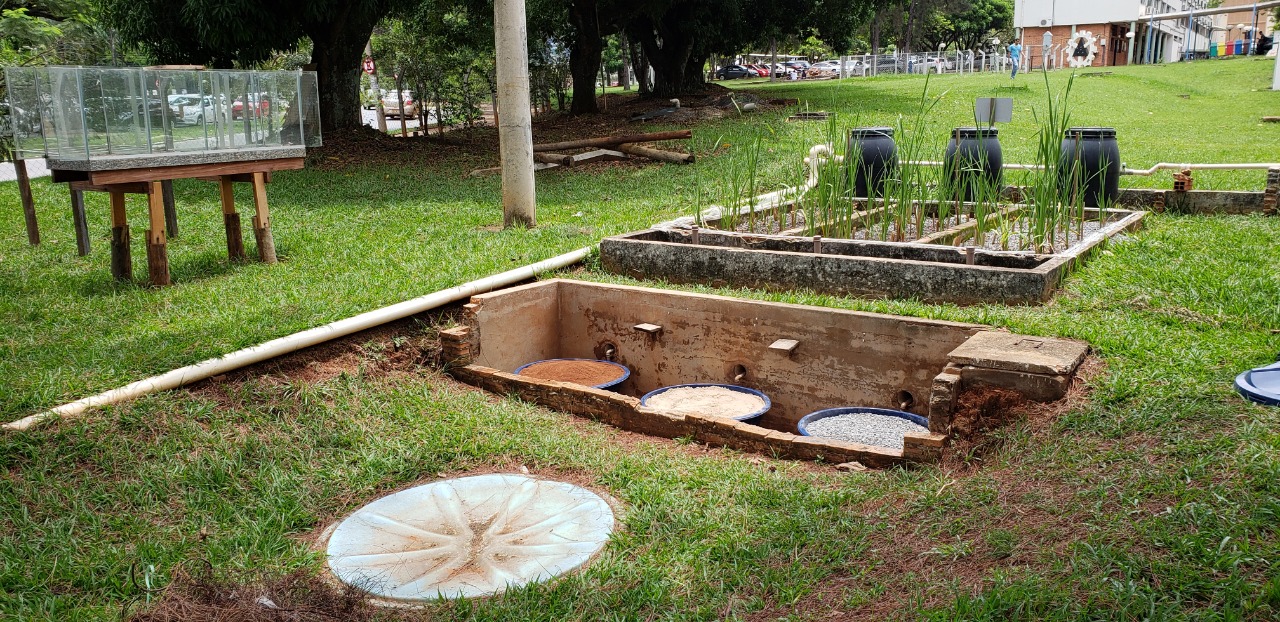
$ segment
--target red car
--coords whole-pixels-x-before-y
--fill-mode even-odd
[[[746,66],[756,72],[759,77],[769,77],[769,71],[764,65],[756,64],[751,64]]]
[[[250,103],[250,108],[254,118],[265,116],[268,114],[270,107],[269,99],[266,95],[250,94],[248,98]],[[237,119],[241,118],[244,111],[244,102],[242,98],[237,98],[232,105],[232,118]]]

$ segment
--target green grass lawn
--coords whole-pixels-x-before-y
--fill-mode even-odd
[[[234,581],[321,566],[307,539],[318,529],[380,494],[444,474],[526,465],[535,473],[587,481],[623,502],[623,529],[590,568],[559,582],[522,589],[499,599],[432,606],[430,619],[506,620],[619,619],[825,619],[834,612],[865,619],[1270,619],[1280,615],[1280,436],[1277,410],[1248,405],[1231,393],[1230,380],[1239,370],[1273,360],[1280,347],[1280,222],[1272,218],[1155,216],[1142,233],[1097,258],[1069,280],[1064,293],[1045,307],[953,306],[736,291],[735,295],[988,323],[1026,333],[1086,339],[1106,363],[1088,399],[1054,419],[1036,418],[1002,432],[994,446],[936,468],[851,474],[639,437],[518,402],[464,390],[431,370],[379,372],[397,340],[370,341],[339,373],[304,375],[257,374],[216,385],[159,394],[26,433],[0,436],[0,618],[61,620],[111,619],[143,593],[128,580],[131,564],[155,565],[161,581],[200,558]],[[214,185],[177,183],[182,232],[169,246],[175,288],[153,289],[110,282],[105,199],[91,194],[88,204],[95,252],[76,258],[64,187],[35,182],[46,243],[27,247],[14,183],[0,185],[0,414],[5,421],[197,360],[530,262],[691,210],[699,189],[714,186],[734,145],[757,132],[771,136],[766,186],[797,182],[800,148],[819,139],[822,127],[782,122],[782,111],[722,119],[695,127],[696,166],[627,166],[539,173],[539,228],[502,232],[498,179],[465,176],[497,158],[449,150],[434,158],[409,150],[403,162],[278,174],[269,191],[281,265],[227,264]],[[1115,69],[1111,75],[1075,79],[1076,123],[1118,127],[1124,159],[1132,167],[1162,161],[1264,161],[1277,159],[1280,126],[1257,121],[1280,107],[1268,84],[1271,62],[1243,60]],[[840,113],[842,124],[884,124],[915,109],[924,79],[905,77],[782,85],[768,92]],[[934,122],[940,134],[966,120],[973,97],[1004,92],[1007,75],[931,78],[930,91],[946,92]],[[1041,76],[1019,76],[1015,122],[1001,128],[1007,162],[1029,157],[1035,133],[1028,109],[1045,98]],[[1259,189],[1261,173],[1197,175],[1198,187]],[[142,278],[142,205],[132,200],[137,275]],[[587,268],[578,277],[628,282]],[[1124,179],[1127,184],[1168,184],[1166,178]]]

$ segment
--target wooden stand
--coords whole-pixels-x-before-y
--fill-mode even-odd
[[[267,200],[265,190],[265,183],[263,173],[254,172],[252,184],[254,193],[255,213],[253,220],[254,230],[260,261],[270,264],[276,263],[277,259],[275,247],[270,227]]]
[[[166,228],[167,235],[170,237],[178,237],[178,225],[173,185],[173,180],[169,179],[165,179],[160,182],[161,184]]]
[[[172,184],[172,179],[193,178],[218,182],[226,236],[228,258],[233,261],[245,260],[245,254],[240,221],[234,202],[233,184],[237,182],[252,184],[255,208],[253,223],[259,258],[265,263],[277,263],[277,256],[272,234],[265,186],[274,170],[302,169],[303,158],[287,158],[207,164],[84,171],[53,168],[54,182],[70,182],[74,217],[76,221],[78,248],[82,255],[89,253],[87,225],[82,225],[84,218],[82,193],[87,190],[110,193],[112,210],[111,267],[113,276],[120,281],[132,281],[130,237],[125,208],[125,194],[145,194],[148,202],[148,228],[145,232],[149,280],[154,287],[171,285],[167,248],[168,237],[176,237],[178,229]],[[34,209],[28,219],[30,232],[34,223]],[[32,243],[39,243],[37,233]]]
[[[171,284],[167,255],[167,239],[165,225],[165,213],[163,196],[162,181],[153,181],[148,184],[149,188],[148,197],[150,228],[146,231],[148,264],[151,284],[155,286],[166,286]]]
[[[73,220],[78,256],[88,256],[91,250],[87,220],[85,212],[83,191],[73,187],[70,190]]]
[[[111,232],[111,269],[113,277],[120,281],[132,281],[131,243],[125,208],[125,193],[113,190],[110,194],[112,227]]]
[[[38,245],[40,241],[40,235],[29,178],[24,159],[15,159],[14,164],[17,182],[21,199],[28,238],[31,245]]]
[[[243,237],[240,217],[235,208],[233,182],[230,178],[223,177],[218,180],[226,237],[228,259],[233,262],[242,261],[246,259],[243,243]]]

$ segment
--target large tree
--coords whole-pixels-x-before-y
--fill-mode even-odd
[[[209,64],[217,68],[256,63],[268,59],[275,51],[293,48],[304,35],[314,43],[313,62],[318,77],[322,123],[325,130],[358,127],[361,123],[359,100],[359,74],[364,47],[378,21],[391,11],[406,5],[413,0],[102,0],[108,21],[117,28],[125,39],[143,46],[160,62]]]

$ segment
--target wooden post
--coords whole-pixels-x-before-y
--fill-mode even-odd
[[[148,265],[151,284],[155,286],[167,286],[171,284],[167,253],[167,241],[165,229],[165,220],[163,194],[161,182],[157,181],[149,182],[148,195],[150,228],[146,232]]]
[[[132,281],[131,243],[125,208],[125,193],[112,190],[110,194],[111,212],[111,267],[113,278],[122,281]]]
[[[27,168],[24,159],[14,158],[14,165],[25,221],[28,238],[31,245],[38,245],[40,241],[40,236]]]
[[[178,225],[173,185],[173,180],[162,180],[161,184],[163,200],[166,229],[168,237],[178,237]]]
[[[235,207],[232,180],[226,176],[222,176],[219,181],[222,210],[226,235],[228,258],[232,261],[242,261],[246,259],[243,243],[243,237],[240,217]]]
[[[87,256],[91,250],[88,227],[84,204],[84,196],[83,191],[72,187],[70,191],[73,220],[78,256]]]
[[[258,247],[259,258],[263,262],[268,264],[277,262],[276,252],[270,226],[264,176],[262,172],[254,172],[252,181],[255,207],[255,215],[253,219],[254,231]]]

